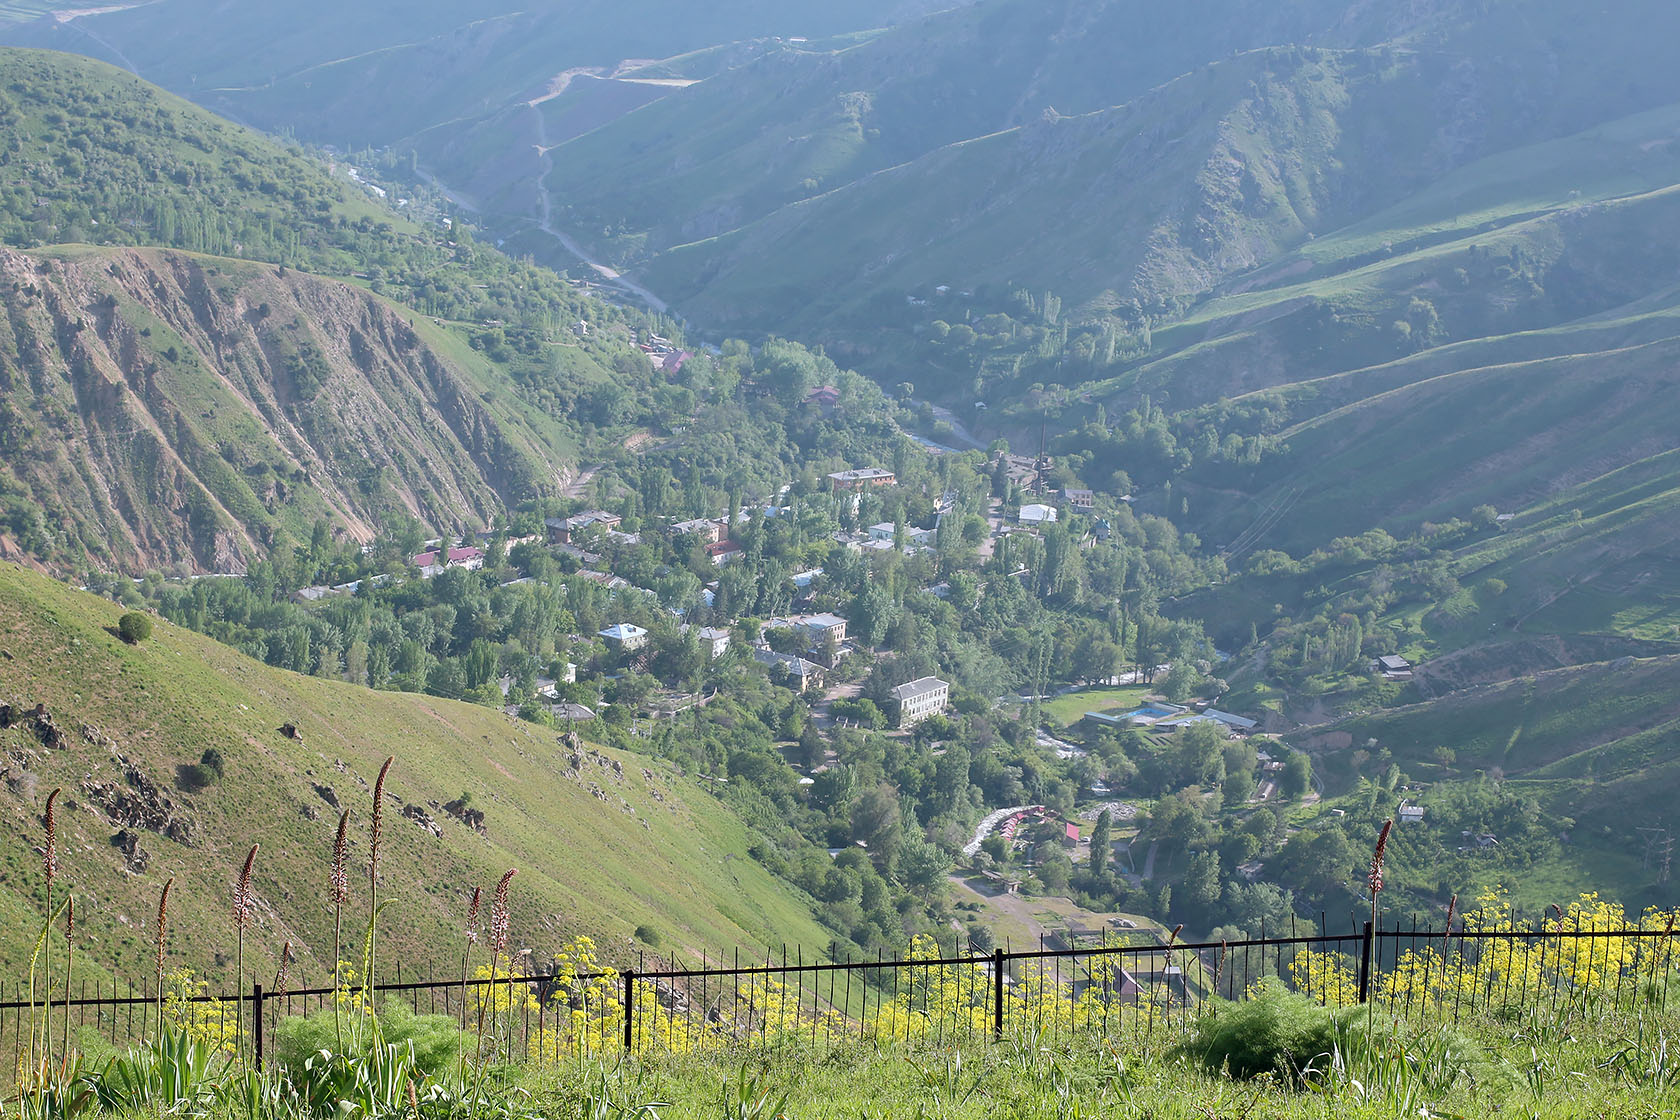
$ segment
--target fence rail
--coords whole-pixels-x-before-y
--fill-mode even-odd
[[[688,1049],[790,1039],[950,1040],[1004,1036],[1013,1030],[1172,1029],[1210,999],[1242,1000],[1270,977],[1328,1005],[1374,1002],[1396,1013],[1449,1015],[1594,1006],[1666,1006],[1673,961],[1673,928],[1429,930],[1364,926],[1360,931],[1192,943],[1098,944],[984,953],[920,941],[907,959],[805,959],[801,950],[747,963],[680,965],[675,956],[622,971],[554,971],[506,976],[386,982],[368,988],[319,986],[222,994],[159,993],[154,985],[89,993],[85,979],[70,997],[25,999],[19,984],[8,1001],[0,984],[0,1046],[20,1055],[28,1033],[50,1004],[55,1029],[100,1035],[115,1047],[152,1037],[161,1017],[222,1046],[247,1045],[259,1065],[270,1056],[287,1020],[338,1008],[353,1015],[400,1000],[416,1013],[450,1017],[492,1054],[510,1061],[592,1050]]]

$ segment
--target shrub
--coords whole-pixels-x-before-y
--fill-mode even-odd
[[[1301,994],[1288,991],[1273,983],[1265,983],[1256,997],[1237,1003],[1219,1003],[1197,1022],[1193,1036],[1183,1044],[1185,1050],[1216,1074],[1227,1070],[1232,1077],[1252,1078],[1265,1074],[1281,1074],[1298,1081],[1303,1067],[1333,1052],[1337,1043],[1336,1022],[1330,1010]]]
[[[662,938],[657,928],[645,924],[636,926],[634,933],[635,938],[650,947],[657,948],[662,944]]]
[[[127,644],[136,644],[149,638],[153,628],[152,620],[147,613],[132,611],[121,616],[118,622],[118,634]]]
[[[446,1072],[459,1056],[461,1036],[456,1020],[446,1015],[418,1014],[399,1000],[390,1000],[379,1011],[380,1034],[384,1043],[401,1045],[412,1043],[416,1068],[423,1074],[434,1076]],[[330,1006],[306,1016],[293,1016],[282,1019],[277,1030],[279,1059],[284,1067],[295,1074],[303,1069],[304,1061],[320,1050],[337,1051],[340,1027]]]

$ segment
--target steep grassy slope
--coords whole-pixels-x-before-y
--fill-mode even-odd
[[[442,357],[401,312],[361,290],[276,267],[158,250],[93,250],[48,254],[0,253],[0,438],[4,447],[3,487],[10,524],[8,547],[81,567],[133,571],[177,564],[193,570],[241,571],[283,532],[302,540],[319,517],[365,541],[395,512],[455,531],[479,526],[510,502],[557,487],[556,450],[519,418],[481,399],[494,379],[482,359],[471,365]]]
[[[645,923],[681,952],[791,941],[815,946],[828,940],[802,902],[745,854],[749,839],[734,818],[689,778],[635,757],[570,750],[547,731],[480,707],[412,695],[381,693],[270,669],[209,640],[160,622],[151,640],[130,648],[114,637],[118,607],[9,565],[0,566],[0,699],[24,710],[42,704],[64,740],[50,747],[32,716],[0,732],[0,814],[7,820],[0,858],[0,910],[12,935],[0,940],[0,963],[15,976],[29,948],[20,932],[41,903],[40,819],[49,790],[64,787],[58,807],[61,882],[76,892],[80,959],[134,979],[149,974],[152,919],[163,880],[174,875],[171,959],[220,981],[232,967],[227,895],[249,843],[261,842],[256,875],[257,927],[246,943],[247,964],[272,973],[283,939],[301,953],[304,981],[319,983],[334,959],[326,883],[338,802],[352,812],[352,908],[366,906],[365,859],[372,784],[384,756],[397,756],[388,783],[381,865],[382,895],[397,900],[381,924],[385,959],[423,975],[447,976],[458,965],[461,923],[470,891],[514,866],[512,944],[542,956],[578,933],[596,936],[608,958],[627,960],[632,929]],[[210,747],[222,752],[226,776],[197,792],[182,792],[175,773]],[[482,834],[438,807],[465,794],[485,816]],[[124,830],[145,856],[131,860],[114,840]],[[300,741],[280,735],[284,722],[300,729]]]

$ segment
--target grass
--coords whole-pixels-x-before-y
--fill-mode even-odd
[[[1060,695],[1042,703],[1041,707],[1046,717],[1060,727],[1070,727],[1080,722],[1085,712],[1114,712],[1130,710],[1138,706],[1151,691],[1146,685],[1115,688],[1088,688]]]
[[[159,621],[151,640],[128,647],[113,634],[120,607],[6,564],[0,572],[0,693],[14,702],[42,703],[78,746],[34,760],[6,808],[9,841],[0,848],[0,913],[39,906],[39,865],[29,846],[41,800],[61,785],[62,881],[77,890],[86,967],[137,980],[145,970],[142,924],[163,877],[176,875],[176,930],[168,959],[223,983],[235,938],[224,908],[233,864],[254,840],[263,845],[253,889],[260,903],[245,945],[248,966],[272,976],[282,940],[291,940],[299,957],[292,983],[319,982],[333,967],[331,909],[321,901],[337,814],[313,787],[329,788],[364,826],[371,782],[384,756],[395,755],[381,872],[387,896],[399,899],[380,940],[382,958],[430,976],[454,955],[471,885],[489,885],[509,866],[521,869],[514,887],[514,945],[533,949],[539,962],[576,934],[594,936],[608,960],[623,960],[634,927],[651,924],[680,957],[776,943],[828,944],[809,904],[746,854],[750,836],[737,820],[686,776],[646,759],[609,754],[585,758],[578,774],[553,733],[482,707],[413,695],[375,692],[271,669],[215,642]],[[86,781],[126,784],[120,754],[194,825],[190,846],[140,830],[152,864],[136,876],[110,842],[115,827],[82,785]],[[226,778],[190,796],[172,787],[175,768],[211,746],[227,758]],[[488,834],[480,836],[433,807],[466,791],[486,813]],[[23,946],[0,943],[0,965],[16,975]],[[436,820],[442,839],[399,813],[403,805]],[[34,744],[23,727],[0,733],[8,751]],[[303,730],[301,743],[277,733],[287,721]]]

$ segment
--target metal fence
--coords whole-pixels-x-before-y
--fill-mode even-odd
[[[1672,969],[1673,929],[1560,928],[1430,931],[1413,924],[1335,934],[1323,929],[1282,937],[1195,943],[1110,944],[1106,933],[1088,943],[980,953],[921,939],[906,959],[853,960],[833,951],[809,963],[799,949],[744,962],[682,964],[675,955],[621,971],[568,972],[380,983],[369,989],[321,987],[215,995],[100,986],[83,980],[51,1000],[55,1046],[62,1030],[88,1043],[94,1034],[119,1047],[153,1036],[161,1017],[222,1046],[245,1045],[259,1064],[272,1057],[287,1020],[310,1015],[359,1015],[399,1000],[418,1014],[446,1016],[477,1042],[479,1054],[509,1061],[553,1059],[576,1052],[682,1050],[773,1044],[839,1045],[848,1040],[946,1043],[1016,1034],[1181,1030],[1210,999],[1242,1000],[1270,978],[1328,1005],[1373,1002],[1398,1015],[1548,1014],[1578,1008],[1665,1008]],[[18,1055],[47,1004],[0,985],[0,1049]]]

